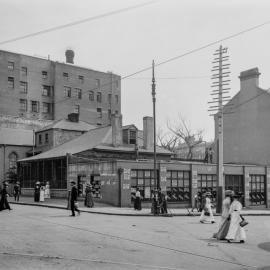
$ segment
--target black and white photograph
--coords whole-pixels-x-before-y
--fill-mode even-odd
[[[21,0],[0,0],[0,270],[203,270],[270,270],[270,11],[270,2],[266,0]]]

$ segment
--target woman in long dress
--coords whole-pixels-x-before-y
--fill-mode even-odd
[[[219,223],[218,230],[218,232],[214,234],[213,238],[217,238],[217,240],[221,240],[225,239],[226,235],[227,235],[230,222],[228,219],[229,217],[229,212],[232,201],[232,197],[234,194],[234,192],[230,190],[226,190],[225,193],[225,198],[223,201],[222,206],[222,210],[221,219]]]
[[[45,198],[45,187],[42,185],[40,188],[40,196],[39,200],[40,202],[44,202]]]
[[[242,220],[241,216],[240,216],[242,208],[242,205],[239,200],[241,198],[242,194],[243,193],[239,193],[235,195],[234,194],[234,199],[230,207],[229,213],[230,215],[230,225],[228,233],[225,238],[227,239],[227,242],[236,241],[240,241],[240,243],[244,243],[246,239],[246,234],[244,228],[243,229],[240,225],[240,223]]]
[[[135,194],[135,196],[134,209],[137,210],[141,210],[141,195],[138,187]]]
[[[202,223],[206,222],[215,223],[214,217],[213,214],[211,207],[212,206],[210,198],[211,197],[211,193],[210,192],[206,192],[205,195],[205,204],[201,214],[200,219],[199,219],[201,223]]]
[[[86,184],[85,193],[85,206],[91,208],[94,206],[94,202],[92,196],[92,189],[90,185],[91,184]]]

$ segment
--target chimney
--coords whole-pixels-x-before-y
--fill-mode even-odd
[[[74,55],[75,55],[74,51],[69,49],[70,50],[66,50],[65,54],[66,58],[66,63],[74,64]]]
[[[77,113],[71,113],[69,114],[68,115],[68,120],[71,122],[79,122],[79,114]]]
[[[115,147],[119,146],[123,144],[122,135],[122,115],[114,114],[112,114],[111,117],[112,135],[112,145]]]
[[[143,145],[145,149],[152,149],[154,145],[154,121],[153,117],[145,116],[143,119]]]
[[[258,68],[254,68],[252,69],[251,69],[241,72],[239,77],[240,81],[240,89],[248,89],[251,87],[258,87],[259,85],[259,76],[260,74]]]

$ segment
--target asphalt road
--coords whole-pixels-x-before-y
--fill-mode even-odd
[[[266,247],[270,245],[261,243],[270,243],[270,217],[247,217],[250,224],[246,227],[248,240],[245,244],[229,244],[225,242],[219,242],[210,237],[216,230],[219,217],[216,224],[200,224],[197,217],[133,217],[100,215],[84,213],[75,217],[69,217],[69,211],[57,209],[18,205],[12,205],[13,211],[0,211],[0,269],[6,270],[11,269],[47,269],[108,269],[112,270],[117,269],[186,269],[190,270],[205,269],[227,270],[234,269],[270,269],[270,251],[259,248],[258,245]]]

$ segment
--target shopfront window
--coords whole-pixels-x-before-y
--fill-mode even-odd
[[[266,196],[265,183],[265,176],[263,175],[250,175],[250,180],[249,185],[250,191],[249,196],[250,204],[253,205],[262,205],[266,204]]]
[[[153,170],[131,170],[131,194],[132,202],[135,198],[136,188],[138,187],[141,194],[142,200],[147,201],[151,200],[153,192],[156,188],[156,184],[154,178],[154,174]]]
[[[198,174],[198,184],[197,189],[198,187],[198,192],[200,192],[202,194],[208,191],[211,192],[212,196],[212,202],[215,203],[216,201],[216,194],[217,182],[217,178],[215,174]]]
[[[167,185],[166,183],[167,189],[168,201],[175,202],[190,202],[191,198],[190,176],[190,171],[167,171],[167,175],[166,177]]]

